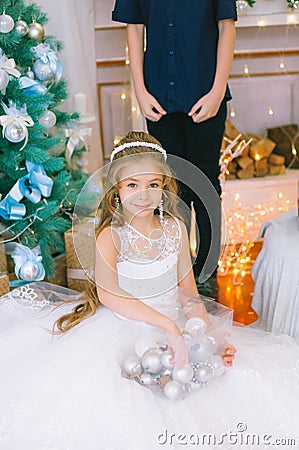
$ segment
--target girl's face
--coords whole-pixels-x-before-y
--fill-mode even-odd
[[[121,174],[121,180],[119,184],[118,191],[123,208],[123,212],[128,215],[131,219],[135,217],[142,218],[153,216],[154,211],[158,206],[161,200],[162,196],[163,176],[157,165],[154,162],[142,160],[131,165],[123,167]]]

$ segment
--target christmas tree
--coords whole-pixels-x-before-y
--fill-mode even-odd
[[[67,83],[62,77],[62,66],[58,54],[63,45],[52,36],[46,36],[44,30],[47,17],[36,4],[26,5],[23,0],[3,0],[3,12],[0,18],[0,193],[0,237],[5,238],[6,248],[10,249],[15,262],[15,271],[18,277],[28,281],[37,280],[56,275],[53,254],[64,252],[64,232],[71,227],[73,210],[78,194],[85,183],[87,176],[79,170],[70,167],[72,154],[76,155],[86,149],[84,137],[78,131],[78,113],[70,114],[62,111],[60,107],[67,97]]]

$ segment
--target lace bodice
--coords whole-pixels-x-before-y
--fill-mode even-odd
[[[153,230],[151,237],[146,236],[127,223],[123,226],[118,226],[112,225],[112,229],[117,233],[120,243],[117,261],[117,267],[119,283],[120,287],[132,295],[158,310],[165,312],[165,308],[173,307],[177,305],[177,285],[178,281],[177,272],[178,255],[181,243],[181,227],[179,221],[173,218],[160,218],[162,230]]]

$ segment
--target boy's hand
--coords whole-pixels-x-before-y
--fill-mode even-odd
[[[143,116],[151,121],[156,122],[160,120],[163,115],[167,114],[167,112],[166,112],[155,98],[155,97],[151,95],[148,91],[144,91],[144,92],[137,94],[137,98],[140,108],[141,112]]]
[[[223,96],[211,90],[210,92],[201,98],[195,103],[191,109],[188,114],[192,119],[196,123],[202,122],[211,118],[216,115],[220,107],[220,105],[223,99]]]

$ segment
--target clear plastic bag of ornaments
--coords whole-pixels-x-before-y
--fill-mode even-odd
[[[229,337],[233,319],[233,311],[209,298],[201,295],[190,293],[180,288],[178,305],[172,315],[182,332],[181,345],[185,353],[184,363],[178,367],[174,363],[173,358],[174,354],[172,350],[170,341],[165,334],[152,327],[148,326],[137,340],[134,346],[123,359],[121,366],[123,376],[151,390],[156,394],[173,401],[181,400],[196,390],[205,388],[208,383],[213,383],[225,374],[226,368],[222,357],[224,350],[230,343]]]

